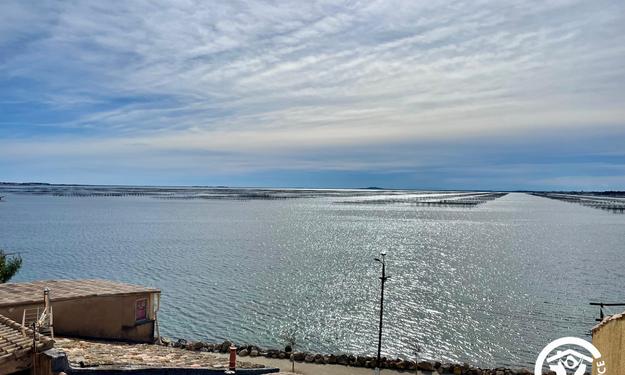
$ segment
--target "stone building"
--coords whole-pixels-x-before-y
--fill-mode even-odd
[[[598,360],[593,363],[593,375],[625,375],[625,312],[607,317],[592,329],[592,344],[600,351],[601,355],[599,362],[605,362],[605,374],[601,374],[600,366],[597,365]]]
[[[159,336],[157,314],[160,301],[160,290],[104,280],[50,280],[24,283],[12,283],[0,284],[0,314],[16,322],[29,326],[34,318],[40,317],[44,307],[44,290],[48,290],[51,309],[49,320],[51,333],[62,336],[126,341],[133,342],[152,342]]]

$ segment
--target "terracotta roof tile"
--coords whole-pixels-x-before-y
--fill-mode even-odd
[[[33,331],[29,329],[22,330],[22,326],[12,320],[0,315],[0,364],[17,359],[32,352],[33,342]],[[54,341],[50,338],[37,333],[37,351],[43,351],[49,349],[54,345]]]
[[[625,312],[619,314],[611,315],[606,316],[603,320],[592,328],[592,333],[593,333],[600,328],[611,321],[621,319],[625,317]]]

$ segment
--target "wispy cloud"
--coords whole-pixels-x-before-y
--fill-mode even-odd
[[[625,5],[619,1],[407,2],[403,1],[333,2],[167,2],[141,1],[110,3],[86,1],[49,3],[4,1],[0,5],[0,108],[5,113],[0,121],[0,156],[16,161],[27,154],[58,161],[82,157],[85,163],[107,157],[113,169],[124,161],[116,155],[142,160],[142,169],[165,165],[187,169],[191,160],[237,170],[298,168],[311,171],[328,169],[382,171],[392,168],[419,172],[423,162],[388,153],[398,144],[420,146],[432,142],[453,149],[453,143],[469,144],[488,138],[500,143],[511,137],[527,138],[539,132],[557,139],[557,132],[586,132],[593,127],[603,134],[620,134],[625,124]],[[384,152],[383,164],[369,156]],[[432,154],[441,159],[447,152],[439,150]],[[524,178],[540,178],[528,172]]]

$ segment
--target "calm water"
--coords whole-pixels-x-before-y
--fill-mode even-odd
[[[484,366],[501,365],[528,366],[547,342],[565,335],[586,337],[599,311],[587,305],[589,301],[624,302],[625,266],[625,216],[564,202],[521,194],[511,194],[472,208],[428,207],[400,204],[338,204],[340,196],[281,200],[169,200],[144,197],[95,197],[77,198],[10,194],[0,206],[0,248],[23,253],[24,267],[14,281],[59,278],[106,278],[162,288],[161,328],[166,336],[216,341],[228,338],[237,342],[279,347],[281,332],[294,327],[298,333],[300,348],[324,352],[375,353],[380,269],[373,259],[382,250],[388,251],[387,300],[383,351],[391,356],[409,356],[415,343],[422,344],[425,358],[467,362]]]

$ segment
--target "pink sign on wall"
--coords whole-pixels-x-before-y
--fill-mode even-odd
[[[146,320],[147,318],[147,299],[138,299],[140,300],[136,300],[135,307],[135,320],[137,321]]]

